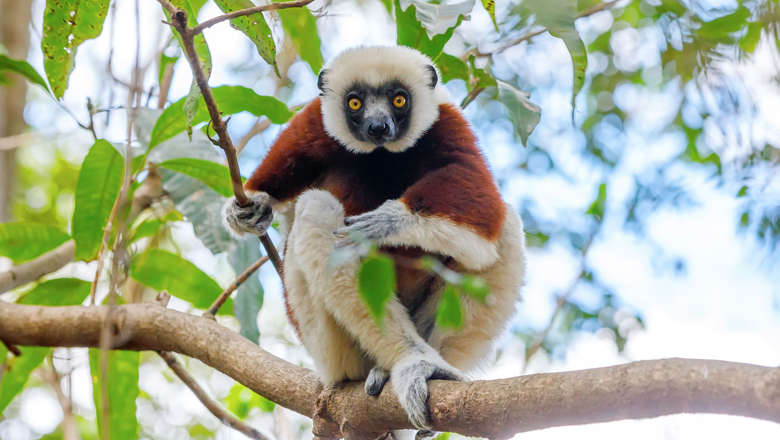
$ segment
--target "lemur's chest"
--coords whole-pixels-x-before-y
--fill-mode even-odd
[[[316,186],[329,191],[343,204],[347,216],[355,215],[375,209],[385,201],[400,198],[407,189],[424,177],[432,165],[430,156],[414,151],[414,147],[404,153],[391,153],[384,150],[378,150],[370,154],[355,154],[346,152],[337,156]]]

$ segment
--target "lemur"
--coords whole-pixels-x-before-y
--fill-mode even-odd
[[[263,234],[276,212],[290,227],[285,241],[283,280],[288,317],[315,363],[322,382],[328,386],[346,380],[365,380],[365,392],[378,396],[387,379],[414,427],[430,428],[427,379],[464,380],[463,372],[473,368],[484,358],[514,312],[524,274],[524,236],[520,217],[502,199],[467,121],[450,99],[431,60],[416,50],[404,47],[362,47],[345,51],[331,61],[318,76],[319,96],[293,117],[245,185],[251,201],[244,207],[229,199],[225,211],[226,221],[235,231]],[[355,258],[334,268],[328,264],[335,247],[356,242],[360,238],[372,240],[396,261],[397,292],[387,305],[381,328],[357,293],[357,272],[360,262]],[[466,295],[461,296],[465,320],[463,327],[452,330],[435,326],[435,311],[444,284],[421,269],[409,266],[409,258],[432,256],[454,270],[479,276],[490,286],[487,305]]]

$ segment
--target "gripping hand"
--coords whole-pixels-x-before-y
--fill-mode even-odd
[[[227,225],[239,234],[247,232],[258,235],[264,234],[266,230],[272,222],[273,215],[270,196],[264,192],[257,192],[248,195],[248,204],[244,206],[239,206],[235,198],[230,198],[226,203],[224,207],[224,214]]]

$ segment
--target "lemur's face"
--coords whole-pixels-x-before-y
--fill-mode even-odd
[[[343,107],[348,127],[353,136],[360,141],[369,142],[379,147],[383,147],[388,143],[395,141],[405,134],[408,128],[413,103],[411,92],[399,81],[393,81],[377,86],[372,86],[362,82],[356,82],[344,96]]]
[[[430,59],[415,49],[399,46],[386,47],[366,47],[349,49],[332,60],[319,74],[317,83],[321,97],[323,124],[326,132],[349,151],[356,153],[370,153],[380,148],[390,152],[399,153],[413,147],[438,119],[440,105],[449,102],[446,90],[439,84],[438,73]]]

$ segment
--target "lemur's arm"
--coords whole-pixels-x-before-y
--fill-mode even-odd
[[[334,141],[325,134],[322,122],[320,100],[316,99],[297,114],[279,136],[264,159],[244,186],[248,193],[249,203],[245,206],[239,206],[234,199],[229,200],[225,206],[225,220],[235,231],[262,234],[268,227],[272,219],[272,209],[297,196],[314,182],[321,174],[337,147]]]
[[[505,217],[505,207],[486,167],[480,157],[457,160],[430,173],[412,186],[398,200],[389,200],[375,210],[345,219],[346,226],[339,233],[375,240],[384,245],[417,246],[431,252],[451,256],[468,270],[481,270],[497,261],[498,255],[496,244]]]

